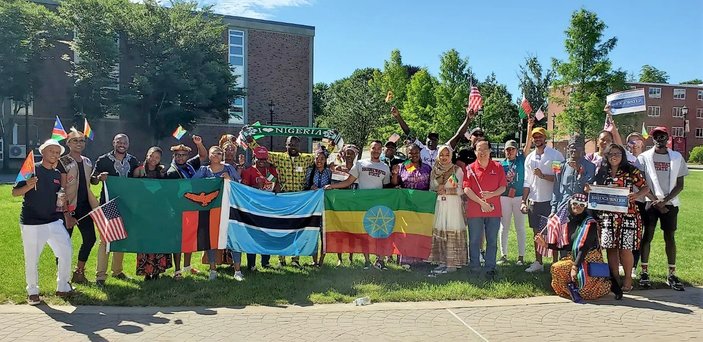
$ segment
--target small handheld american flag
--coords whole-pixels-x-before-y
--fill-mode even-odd
[[[482,107],[483,103],[481,94],[476,86],[472,86],[470,91],[468,109],[473,111],[475,113],[479,111]]]
[[[101,239],[106,242],[111,242],[127,238],[127,233],[125,229],[124,224],[114,198],[106,203],[90,212],[89,215],[92,218],[100,233]]]

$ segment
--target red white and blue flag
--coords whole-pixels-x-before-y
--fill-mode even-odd
[[[124,224],[116,203],[115,198],[90,212],[89,214],[98,228],[102,240],[109,243],[110,242],[125,239],[127,238],[127,233],[124,227]]]

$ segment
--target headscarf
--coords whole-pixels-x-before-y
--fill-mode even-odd
[[[445,185],[449,178],[454,174],[456,166],[450,162],[443,166],[438,157],[438,160],[435,162],[431,172],[430,180],[437,183],[437,187],[441,187]],[[437,156],[441,156],[443,149],[447,149],[451,155],[453,151],[451,147],[447,145],[442,145],[438,147],[438,152]]]

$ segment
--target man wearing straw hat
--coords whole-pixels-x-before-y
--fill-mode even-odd
[[[68,297],[74,292],[69,282],[71,267],[72,245],[68,234],[63,223],[67,216],[65,198],[64,194],[59,195],[61,188],[61,174],[55,167],[64,149],[57,141],[49,139],[39,147],[42,158],[41,162],[34,165],[34,175],[29,179],[20,181],[14,185],[12,192],[13,197],[24,196],[19,220],[23,245],[25,264],[26,289],[28,294],[28,304],[35,305],[40,303],[39,289],[38,262],[44,245],[48,243],[58,260],[58,271],[56,295],[60,297]]]

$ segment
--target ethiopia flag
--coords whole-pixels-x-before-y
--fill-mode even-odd
[[[436,196],[434,192],[403,189],[373,190],[331,190],[325,192],[324,239],[323,244],[327,253],[368,253],[380,255],[398,254],[409,257],[427,258],[431,252],[432,234]]]
[[[313,255],[317,251],[317,247],[322,219],[323,190],[283,193],[274,193],[260,190],[227,180],[224,186],[222,204],[221,231],[228,231],[228,248],[234,251],[261,254],[290,256]]]
[[[106,183],[109,196],[116,200],[128,238],[111,243],[110,250],[121,252],[166,253],[192,252],[213,249],[225,249],[227,239],[226,231],[219,231],[223,178],[202,179],[165,180],[137,178],[108,177]]]

